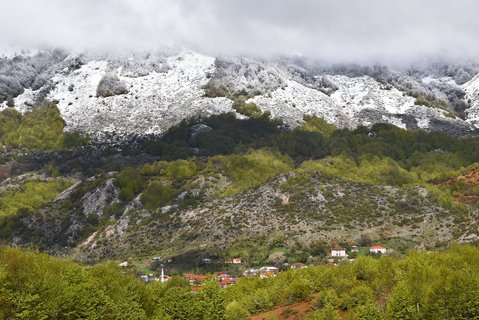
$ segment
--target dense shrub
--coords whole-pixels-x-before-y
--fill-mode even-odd
[[[99,82],[96,93],[97,97],[108,97],[128,93],[128,90],[126,86],[119,78],[116,74],[110,73],[106,73]]]

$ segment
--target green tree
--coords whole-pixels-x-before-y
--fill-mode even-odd
[[[405,283],[402,282],[397,284],[392,293],[388,301],[387,308],[387,314],[389,319],[394,320],[413,320],[418,319],[418,315],[417,306],[414,297],[409,290]]]
[[[249,318],[251,314],[248,311],[243,305],[242,305],[237,301],[235,300],[231,302],[225,307],[225,319],[228,320],[245,320]]]

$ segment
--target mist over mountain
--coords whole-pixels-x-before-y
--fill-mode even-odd
[[[2,5],[3,12],[8,12],[0,22],[1,47],[37,48],[44,47],[57,47],[72,51],[129,51],[156,50],[166,47],[188,48],[209,55],[247,55],[255,57],[269,57],[277,55],[296,55],[334,63],[383,64],[405,64],[438,58],[451,62],[477,62],[479,51],[476,35],[479,25],[476,15],[479,9],[479,4],[473,0],[443,1],[426,0],[384,1],[365,0],[331,1],[302,0],[298,1],[274,0],[259,1],[209,0],[199,2],[192,0],[159,0],[77,1],[73,3],[61,0],[46,1],[20,0],[16,1],[6,1]]]

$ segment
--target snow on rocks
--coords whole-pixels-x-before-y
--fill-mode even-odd
[[[467,121],[476,128],[479,128],[479,74],[472,79],[468,82],[461,86],[466,93],[465,99],[471,107],[466,110],[467,117]]]
[[[114,133],[140,135],[145,134],[160,134],[183,119],[201,115],[203,116],[232,111],[232,102],[225,98],[206,98],[202,88],[208,81],[206,74],[214,70],[214,58],[208,57],[193,52],[184,52],[168,58],[168,64],[172,67],[169,71],[162,73],[152,72],[145,76],[139,77],[132,77],[122,76],[120,66],[118,70],[119,78],[128,87],[128,93],[104,98],[96,96],[97,85],[107,71],[108,61],[90,61],[77,70],[70,73],[58,73],[52,79],[56,87],[49,93],[48,99],[58,101],[58,107],[66,123],[66,130],[76,130],[88,133],[94,137],[100,136],[104,133]],[[15,105],[20,110],[27,110],[29,105],[25,102],[32,93],[27,91],[15,99]]]
[[[356,128],[359,124],[369,126],[378,122],[390,123],[401,128],[426,129],[431,129],[431,119],[435,119],[440,122],[450,122],[457,125],[453,119],[446,118],[443,110],[415,105],[415,98],[406,95],[395,88],[385,87],[375,80],[368,76],[356,77],[351,77],[336,75],[328,75],[327,79],[338,88],[329,96],[318,90],[310,88],[300,83],[290,79],[286,81],[287,86],[283,88],[278,88],[269,94],[252,98],[248,102],[255,102],[262,110],[271,112],[272,116],[283,118],[288,125],[295,126],[302,121],[304,115],[315,115],[323,118],[327,121],[340,127]]]
[[[415,105],[415,99],[392,86],[382,84],[369,76],[321,75],[321,79],[334,89],[327,93],[307,83],[289,69],[279,64],[255,61],[246,59],[217,59],[189,51],[184,51],[178,54],[150,57],[148,61],[138,60],[147,58],[133,55],[127,59],[110,57],[87,60],[76,68],[67,68],[56,73],[43,88],[35,91],[27,89],[15,99],[15,108],[22,112],[29,110],[36,98],[50,89],[46,99],[58,101],[58,107],[66,123],[66,130],[80,131],[100,140],[104,137],[153,134],[161,134],[184,119],[228,112],[233,112],[231,100],[223,97],[215,98],[205,97],[204,86],[211,80],[228,86],[231,93],[241,89],[251,92],[261,84],[261,94],[247,100],[255,103],[264,111],[269,111],[273,117],[282,118],[289,126],[294,127],[301,123],[305,115],[316,115],[339,127],[355,128],[359,125],[369,126],[380,121],[409,129],[442,130],[460,134],[469,130],[471,126],[479,127],[479,76],[460,86],[466,93],[471,106],[466,112],[468,117],[466,121],[447,117],[444,110]],[[125,93],[106,97],[97,97],[98,84],[105,74],[115,74],[125,87]],[[436,79],[432,77],[426,77],[421,80],[426,84],[435,81],[452,82],[449,78]],[[6,101],[0,107],[6,108]]]

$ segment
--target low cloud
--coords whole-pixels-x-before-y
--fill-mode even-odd
[[[410,62],[428,58],[439,58],[479,62],[479,41],[477,40],[479,0],[340,0],[336,1],[312,0],[126,0],[4,0],[2,4],[2,17],[0,21],[0,47],[6,48],[11,46],[24,48],[59,47],[77,51],[92,50],[147,50],[168,47],[184,47],[215,55],[251,55],[258,56],[281,55],[299,55],[332,62],[383,63],[393,63]]]

